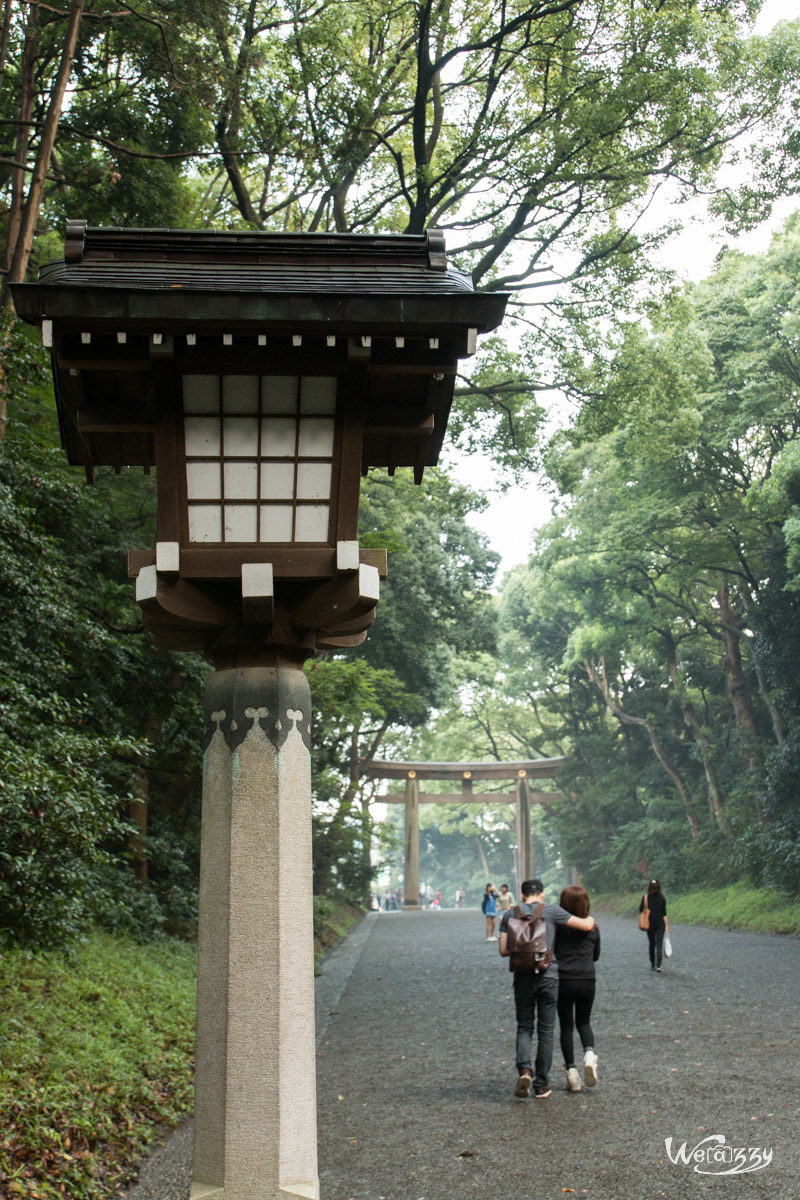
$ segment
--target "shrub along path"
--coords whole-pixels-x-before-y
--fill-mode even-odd
[[[511,977],[494,944],[484,942],[482,914],[470,910],[370,915],[325,964],[318,997],[318,1117],[322,1200],[502,1200],[521,1195],[547,1200],[573,1195],[599,1200],[673,1200],[711,1196],[718,1200],[796,1200],[800,1163],[798,1130],[800,1034],[796,997],[800,986],[800,942],[794,938],[673,926],[674,956],[661,975],[648,969],[645,938],[631,920],[601,916],[603,940],[594,1023],[600,1062],[598,1087],[568,1094],[557,1047],[549,1100],[514,1100],[514,1024]],[[671,1137],[673,1155],[685,1142],[687,1154],[712,1134],[724,1137],[728,1147],[772,1152],[772,1161],[762,1169],[723,1177],[694,1173],[693,1164],[671,1163],[664,1141]],[[164,1190],[130,1194],[132,1199],[184,1200]],[[699,1164],[716,1172],[732,1164]]]

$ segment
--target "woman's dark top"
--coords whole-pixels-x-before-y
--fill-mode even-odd
[[[649,926],[651,930],[657,931],[665,928],[665,918],[667,909],[665,897],[661,894],[654,894],[646,897],[650,913],[650,919]],[[645,897],[643,897],[639,907],[639,912],[643,911],[645,901]]]
[[[597,925],[587,933],[564,925],[557,926],[554,951],[557,962],[560,979],[595,979],[595,962],[600,954],[600,933]]]

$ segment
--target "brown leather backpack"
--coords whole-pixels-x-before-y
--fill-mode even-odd
[[[546,924],[543,916],[544,904],[537,901],[531,914],[524,914],[519,905],[515,906],[507,924],[507,941],[506,946],[510,955],[509,968],[512,972],[524,974],[542,974],[550,967],[553,957],[552,950],[548,949]]]

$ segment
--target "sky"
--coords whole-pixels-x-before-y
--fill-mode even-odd
[[[492,494],[495,486],[495,472],[489,459],[475,454],[458,458],[445,454],[442,461],[452,466],[457,479],[493,497],[487,510],[470,518],[471,524],[487,535],[493,548],[501,557],[498,581],[514,566],[527,560],[532,532],[550,516],[550,499],[537,483],[515,488],[504,495]],[[731,239],[714,230],[698,211],[697,220],[671,241],[664,254],[668,262],[685,279],[699,280],[712,272],[715,257],[723,241],[748,253],[757,253],[767,249],[772,232],[800,205],[800,196],[776,204],[772,217],[764,226],[737,239]],[[764,34],[780,20],[800,19],[800,0],[765,0],[755,27],[755,32]]]

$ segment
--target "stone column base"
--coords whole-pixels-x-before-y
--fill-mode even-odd
[[[206,743],[204,766],[199,927],[196,1086],[192,1197],[222,1200],[279,1200],[292,1195],[317,1200],[319,1192],[317,1169],[309,730],[311,705],[306,677],[299,666],[248,666],[213,672],[206,690]]]

